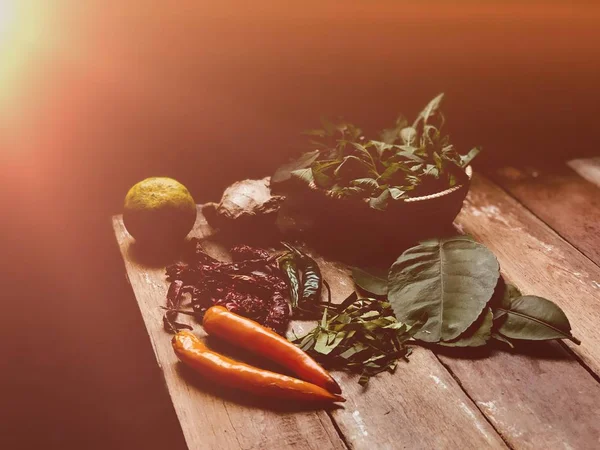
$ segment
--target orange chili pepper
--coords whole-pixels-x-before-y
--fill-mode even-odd
[[[210,350],[194,335],[188,331],[181,331],[172,338],[172,344],[175,352],[179,359],[206,378],[219,384],[264,396],[286,399],[313,402],[341,402],[346,401],[343,397],[333,394],[318,386],[295,378],[261,369],[231,359],[225,356]]]
[[[233,313],[221,306],[213,306],[206,311],[203,321],[203,327],[208,334],[214,335],[232,344],[239,346],[269,359],[288,369],[300,378],[337,394],[341,393],[341,388],[331,375],[313,359],[303,351],[287,340],[276,333],[249,319]]]

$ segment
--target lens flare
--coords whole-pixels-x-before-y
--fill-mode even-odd
[[[0,39],[1,39],[12,19],[14,15],[14,0],[0,0]]]

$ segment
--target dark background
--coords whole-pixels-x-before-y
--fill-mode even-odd
[[[218,198],[225,185],[238,178],[264,176],[300,146],[299,131],[316,126],[319,115],[342,116],[374,131],[389,125],[400,111],[412,118],[429,99],[443,91],[449,132],[462,149],[481,144],[485,150],[475,168],[482,172],[501,165],[562,159],[597,154],[600,64],[600,10],[594,3],[493,1],[485,2],[406,1],[204,2],[200,1],[158,2],[64,1],[5,0],[0,8],[0,125],[2,278],[0,448],[184,448],[183,439],[112,236],[110,216],[119,212],[127,188],[144,177],[160,175],[173,176],[188,186],[198,203]]]

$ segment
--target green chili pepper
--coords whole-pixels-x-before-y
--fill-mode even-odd
[[[297,249],[286,244],[284,246],[294,253],[298,257],[300,266],[303,274],[302,281],[302,291],[300,304],[307,304],[306,306],[320,302],[322,287],[322,276],[318,265],[314,259]]]
[[[301,291],[300,276],[298,269],[297,259],[294,253],[288,252],[278,259],[279,267],[286,276],[290,289],[290,295],[291,305],[293,309],[297,308]]]

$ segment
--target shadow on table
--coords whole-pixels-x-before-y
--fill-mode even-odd
[[[142,244],[134,240],[129,243],[127,250],[131,260],[138,264],[153,268],[158,268],[163,267],[181,259],[181,256],[186,244],[189,240],[182,241],[175,244],[165,245],[148,245]]]
[[[566,360],[573,359],[573,356],[556,341],[531,341],[513,342],[515,346],[512,350],[506,344],[493,340],[486,345],[481,347],[466,347],[462,348],[454,347],[447,347],[431,344],[419,344],[432,350],[437,354],[456,359],[469,359],[474,360],[492,357],[500,352],[504,352],[519,355],[525,356],[532,359],[549,360]]]

